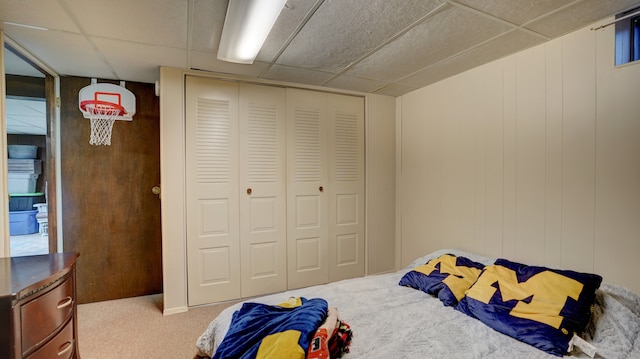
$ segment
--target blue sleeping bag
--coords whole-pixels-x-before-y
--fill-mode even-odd
[[[223,359],[240,358],[244,359],[287,358],[304,358],[312,338],[318,328],[326,318],[328,309],[327,302],[323,299],[316,298],[308,300],[304,298],[297,298],[295,302],[276,306],[257,303],[244,303],[240,310],[236,311],[233,315],[229,329],[224,339],[216,351],[212,359]]]

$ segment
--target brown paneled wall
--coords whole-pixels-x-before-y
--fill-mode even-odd
[[[126,87],[136,95],[137,111],[132,122],[117,120],[112,129],[111,146],[94,146],[89,144],[90,132],[90,121],[84,118],[78,108],[78,94],[80,89],[92,83],[90,78],[62,77],[61,82],[61,116],[60,120],[61,154],[62,217],[64,250],[80,252],[77,269],[79,302],[84,303],[158,293],[162,291],[162,280],[160,202],[159,197],[151,192],[151,188],[159,184],[159,100],[155,95],[154,84],[127,82]]]
[[[6,85],[6,97],[40,98],[46,98],[45,85],[45,77],[39,77],[23,76],[7,74],[5,75]]]

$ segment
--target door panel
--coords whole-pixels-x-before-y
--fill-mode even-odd
[[[285,90],[281,88],[240,84],[239,130],[240,200],[241,294],[246,297],[286,290],[286,182],[285,104]]]
[[[329,150],[329,184],[328,195],[329,217],[328,221],[329,273],[329,281],[335,281],[348,278],[363,276],[365,267],[364,220],[364,99],[359,97],[329,94],[328,98],[329,126],[328,146]]]
[[[203,78],[187,77],[186,82],[186,165],[188,300],[190,306],[232,299],[240,297],[240,249],[238,227],[238,157],[237,153],[238,121],[238,85]]]
[[[289,289],[325,283],[328,281],[327,242],[327,198],[325,191],[327,184],[327,94],[295,89],[287,89],[287,215],[288,285]]]
[[[162,250],[160,200],[151,190],[160,181],[159,168],[159,101],[152,84],[127,82],[126,87],[136,95],[137,109],[133,121],[117,121],[113,126],[110,146],[93,146],[89,144],[90,123],[78,109],[78,94],[80,89],[90,84],[92,79],[75,77],[60,77],[60,143],[62,202],[61,223],[64,237],[63,251],[81,252],[77,264],[77,291],[79,303],[84,303],[153,294],[162,293]]]

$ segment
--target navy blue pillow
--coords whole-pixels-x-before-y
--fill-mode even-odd
[[[569,343],[574,333],[582,333],[589,321],[594,304],[596,291],[602,282],[602,277],[598,275],[565,270],[559,270],[535,266],[529,266],[504,259],[498,259],[494,265],[486,267],[458,305],[456,309],[470,316],[478,319],[495,330],[529,344],[551,354],[562,356],[568,353]]]
[[[404,275],[398,285],[411,287],[420,290],[437,297],[447,306],[455,306],[464,296],[465,291],[471,287],[481,272],[485,265],[473,261],[465,257],[458,257],[452,254],[444,254],[437,258],[430,260],[426,264],[417,267]]]

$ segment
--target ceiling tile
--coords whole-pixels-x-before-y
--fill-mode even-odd
[[[373,92],[376,90],[386,86],[388,83],[372,80],[366,79],[343,75],[341,75],[323,84],[323,86],[348,90],[364,92]]]
[[[111,39],[118,39],[145,44],[152,44],[185,49],[187,44],[187,0],[147,0],[125,1],[83,0],[66,0],[70,10],[81,25],[87,35]]]
[[[469,47],[480,43],[507,31],[512,28],[500,22],[496,22],[475,13],[456,7],[450,7],[414,28],[399,38],[356,65],[345,73],[361,77],[393,82],[398,79],[411,74],[427,66],[459,53]],[[469,24],[473,24],[474,32],[468,31]]]
[[[330,79],[335,74],[307,69],[297,68],[274,64],[261,78],[280,81],[290,82],[313,85],[320,85]]]
[[[334,72],[342,70],[389,39],[396,35],[434,9],[444,1],[409,0],[397,2],[393,2],[386,0],[326,0],[278,59],[276,63],[299,67],[321,69]]]
[[[509,55],[529,47],[542,43],[542,39],[527,32],[519,30],[515,30],[464,53],[436,64],[428,67],[421,71],[400,81],[401,84],[412,86],[421,87],[431,84],[446,78],[492,61]]]
[[[258,61],[272,62],[276,59],[282,48],[287,42],[307,16],[311,10],[315,8],[317,3],[322,3],[323,0],[310,1],[308,0],[289,0],[286,4],[269,34],[262,49],[261,49],[256,58]]]
[[[79,32],[79,30],[57,1],[45,0],[2,0],[0,3],[0,21],[8,21],[25,25],[43,27],[48,29],[72,32]],[[4,30],[10,30],[12,25],[0,23]]]
[[[557,37],[578,29],[594,22],[608,16],[614,15],[628,9],[640,5],[640,1],[636,0],[623,0],[613,1],[591,0],[585,0],[551,15],[526,25],[527,28],[550,37]]]
[[[221,35],[227,7],[227,1],[194,0],[192,40],[191,50],[206,52],[217,53],[217,50]]]
[[[533,1],[529,0],[456,0],[456,2],[470,7],[480,11],[486,13],[514,24],[521,25],[542,15],[575,1],[576,0],[537,0]]]
[[[257,77],[265,71],[270,65],[266,63],[257,61],[250,65],[233,63],[222,61],[217,59],[217,53],[212,53],[192,51],[191,56],[191,63],[188,68],[215,72],[245,76],[250,77]]]
[[[105,39],[95,39],[95,44],[115,71],[118,77],[105,77],[112,79],[152,83],[159,79],[159,66],[167,66],[185,68],[187,62],[185,50],[150,45],[146,45],[122,41]],[[88,76],[91,77],[100,77],[98,76]]]
[[[17,28],[8,35],[20,44],[27,50],[41,59],[48,66],[59,75],[69,75],[102,78],[114,78],[115,74],[104,60],[100,58],[93,48],[89,44],[84,36],[70,33],[50,31],[44,31],[25,28]],[[41,55],[46,53],[46,57]]]

